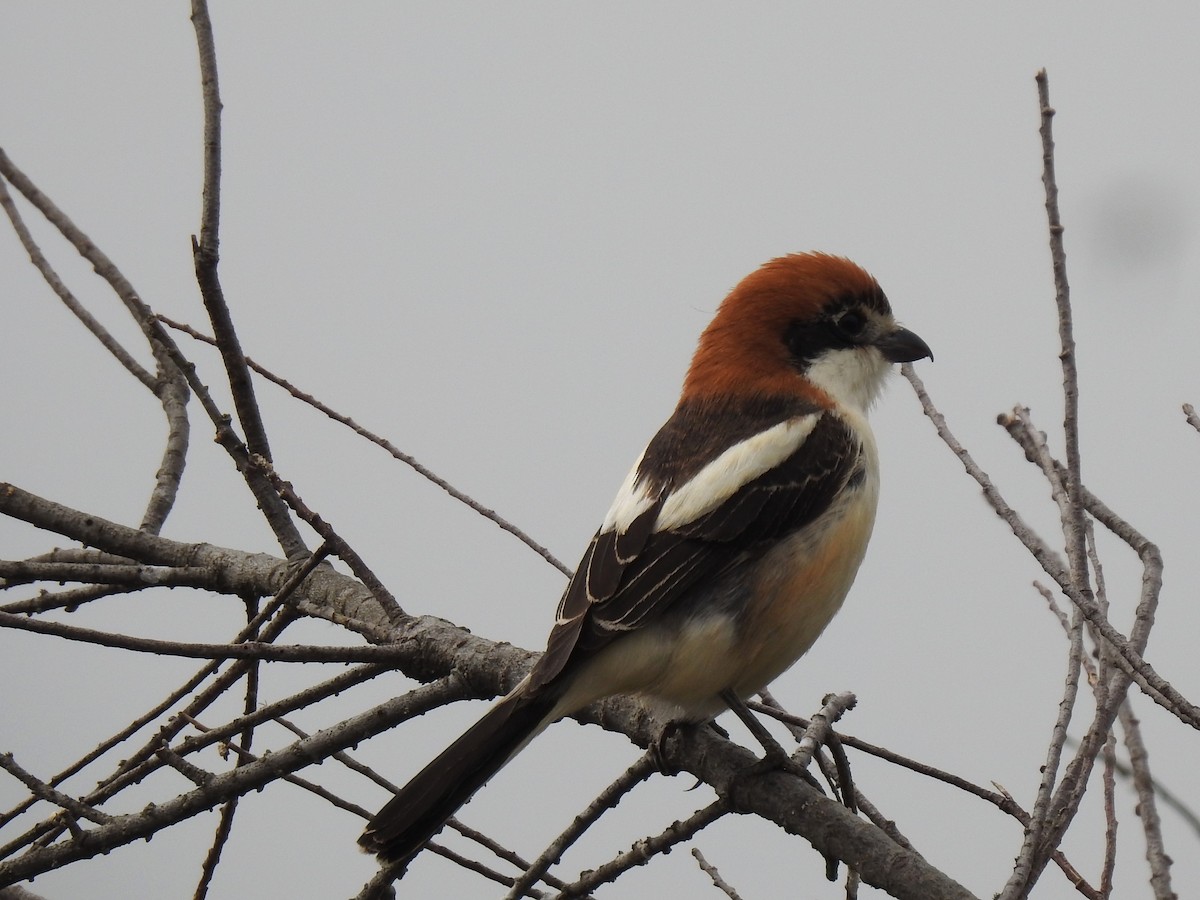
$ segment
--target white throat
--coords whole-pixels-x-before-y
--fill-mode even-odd
[[[809,365],[805,373],[810,381],[830,395],[838,403],[865,414],[877,398],[892,366],[875,347],[863,346],[826,351]]]

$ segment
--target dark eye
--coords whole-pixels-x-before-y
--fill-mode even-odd
[[[837,333],[844,338],[852,341],[860,338],[867,324],[866,316],[859,309],[849,309],[834,321],[833,325]]]

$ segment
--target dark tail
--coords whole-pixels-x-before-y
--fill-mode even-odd
[[[530,699],[519,691],[502,699],[474,725],[416,775],[376,814],[359,839],[360,846],[388,863],[406,862],[416,855],[428,840],[440,830],[448,819],[546,724],[544,720],[554,704],[551,698]]]

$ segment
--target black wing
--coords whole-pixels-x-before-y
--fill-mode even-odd
[[[840,417],[826,412],[807,412],[819,419],[796,453],[747,484],[714,509],[687,524],[668,531],[655,531],[655,525],[670,490],[664,489],[657,502],[635,519],[623,533],[603,532],[595,535],[560,603],[559,618],[549,637],[547,650],[531,674],[533,688],[542,688],[568,666],[587,658],[619,636],[663,614],[701,580],[714,578],[778,539],[808,525],[829,508],[835,496],[862,474],[862,444]]]

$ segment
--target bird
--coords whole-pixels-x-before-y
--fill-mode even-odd
[[[879,487],[879,452],[866,416],[894,364],[934,357],[924,339],[898,324],[878,282],[860,266],[840,256],[811,251],[773,258],[740,281],[725,298],[701,335],[673,413],[637,458],[563,593],[545,650],[524,679],[392,797],[359,837],[360,847],[401,870],[482,786],[549,724],[609,695],[637,695],[666,723],[702,723],[764,689],[809,649],[844,602],[865,554],[875,519]]]

